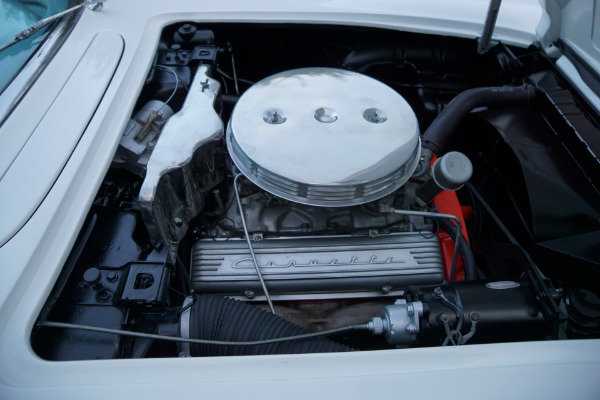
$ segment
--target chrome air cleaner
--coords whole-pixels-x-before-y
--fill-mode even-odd
[[[396,92],[381,82],[361,74],[345,70],[326,68],[305,68],[278,73],[255,84],[243,94],[235,106],[227,130],[227,145],[232,159],[241,172],[259,187],[282,198],[309,205],[338,207],[359,204],[375,200],[393,192],[406,182],[416,168],[420,153],[420,141],[417,119],[409,104]]]

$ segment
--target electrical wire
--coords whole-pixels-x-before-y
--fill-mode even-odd
[[[236,94],[239,96],[240,94],[238,83],[237,74],[235,64],[234,56],[233,51],[230,44],[229,48],[231,56],[231,60],[233,76],[234,85],[235,85]]]
[[[459,218],[451,214],[444,214],[436,212],[426,211],[400,210],[396,209],[394,211],[395,214],[411,216],[421,216],[433,218],[442,218],[451,220],[455,222],[457,227],[456,232],[455,243],[452,260],[451,267],[451,280],[453,280],[456,269],[457,258],[458,256],[459,242],[461,238],[462,226],[461,222]]]
[[[462,309],[462,307],[460,307],[453,303],[442,294],[440,298],[442,302],[455,311],[459,319],[457,325],[456,331],[460,331],[462,327],[464,320],[464,313]]]
[[[463,335],[461,340],[459,344],[466,344],[468,340],[469,340],[474,336],[476,332],[476,328],[478,321],[478,319],[473,318],[473,315],[477,313],[471,313],[470,317],[471,321],[471,328],[469,332],[465,335]]]
[[[190,277],[189,276],[186,272],[186,269],[179,255],[177,255],[176,258],[176,266],[178,270],[178,271],[184,278],[185,283],[187,287],[188,295],[194,294],[193,293],[193,284]]]
[[[49,327],[56,328],[73,329],[103,333],[134,337],[159,340],[164,340],[176,342],[209,345],[238,346],[253,346],[262,345],[320,337],[340,333],[361,330],[368,330],[368,324],[361,324],[319,332],[310,333],[292,336],[252,341],[245,342],[227,341],[196,339],[146,333],[98,327],[76,324],[51,321],[39,321],[36,325],[39,327]]]
[[[259,265],[254,252],[247,228],[247,227],[238,189],[237,186],[238,179],[243,175],[240,173],[235,176],[233,184],[235,196],[237,202],[244,233],[251,255],[255,268],[270,309],[273,314],[276,314],[268,290],[261,273]]]
[[[160,113],[165,106],[168,105],[176,93],[178,89],[179,83],[179,77],[177,73],[171,68],[167,66],[160,65],[156,65],[154,68],[165,70],[171,73],[175,78],[175,86],[173,91],[169,97],[166,101],[156,113]]]
[[[228,94],[229,94],[229,89],[227,84],[226,77],[224,73],[221,69],[217,67],[216,69],[219,73],[220,75],[221,81],[223,84],[225,89],[225,93]]]
[[[500,143],[504,143],[500,136],[495,142],[492,147],[490,151],[489,157],[481,157],[481,160],[486,163],[487,167],[490,171],[494,173],[500,183],[501,183],[505,190],[505,194],[513,206],[517,215],[521,221],[522,224],[529,237],[532,239],[533,235],[529,227],[527,220],[521,211],[517,201],[513,195],[510,189],[506,180],[501,173],[495,166],[494,158],[495,158],[497,153],[497,149]],[[484,177],[488,178],[489,174]],[[481,182],[485,184],[485,181]]]
[[[454,296],[456,306],[460,309],[461,314],[463,313],[463,307],[461,299],[458,291],[455,286],[451,285],[450,287],[452,292],[453,298]],[[464,315],[461,315],[461,319],[462,318],[464,318]],[[462,325],[462,320],[461,322],[461,327]]]
[[[456,340],[455,342],[454,338],[459,332],[450,329],[448,321],[444,321],[443,324],[446,335],[446,337],[442,345],[443,346],[447,346],[450,341],[455,347],[457,345]]]
[[[164,65],[157,64],[154,68],[157,68],[166,70],[172,73],[177,76],[180,82],[186,91],[189,91],[189,89],[185,81],[177,72],[174,68]]]
[[[470,198],[473,210],[473,216],[472,221],[473,229],[468,230],[470,233],[471,239],[477,239],[481,238],[482,234],[482,222],[483,216],[480,204],[476,200],[471,190],[467,186],[467,192]]]
[[[217,67],[216,69],[219,74],[222,75],[223,78],[226,78],[232,81],[234,81],[234,78],[221,69]],[[247,83],[245,84],[251,85],[255,84],[255,82],[247,79],[237,77],[239,78],[236,79],[240,82]]]
[[[497,214],[493,211],[487,202],[479,192],[475,189],[474,185],[467,181],[467,187],[479,201],[480,203],[488,213],[490,216],[502,231],[507,238],[511,244],[520,246],[518,242],[508,229],[500,219]]]
[[[413,222],[409,220],[409,223],[419,234],[421,236],[425,239],[431,239],[434,237],[436,237],[439,232],[440,226],[436,219],[436,230],[429,235],[425,235]]]
[[[464,314],[460,300],[458,296],[458,292],[455,291],[455,298],[458,304],[455,304],[448,299],[442,292],[438,299],[444,304],[452,309],[456,313],[458,317],[458,321],[456,329],[451,330],[449,326],[448,322],[444,322],[444,326],[447,336],[443,343],[443,346],[447,346],[448,342],[452,342],[454,346],[462,343],[462,335],[461,331],[464,320]],[[455,341],[455,337],[457,340]]]
[[[469,244],[466,240],[462,240],[458,242],[459,251],[462,257],[464,267],[465,279],[469,280],[478,279],[478,270],[472,250]],[[437,221],[441,228],[445,230],[450,236],[455,241],[455,225],[451,221],[443,219],[438,219]],[[451,270],[450,277],[452,281],[457,271],[455,270]]]

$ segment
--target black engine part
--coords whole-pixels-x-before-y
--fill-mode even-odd
[[[239,301],[224,297],[214,296],[200,296],[192,306],[190,314],[190,337],[198,339],[243,342],[269,339],[292,336],[309,333],[308,331],[282,318],[258,308]],[[352,351],[353,349],[324,338],[313,338],[262,345],[250,346],[227,346],[194,344],[190,346],[191,356],[219,356],[314,353]]]
[[[473,321],[477,321],[474,333],[469,340],[469,344],[482,343],[507,342],[550,339],[553,335],[553,323],[546,316],[535,292],[528,282],[504,281],[487,282],[475,281],[452,282],[436,287],[410,289],[407,294],[409,301],[418,300],[427,304],[418,338],[420,346],[436,346],[442,344],[446,337],[444,323],[451,328],[459,330],[462,337],[466,336],[472,329]]]

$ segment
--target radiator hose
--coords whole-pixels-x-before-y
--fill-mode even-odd
[[[422,140],[423,146],[430,149],[439,156],[446,152],[445,146],[459,124],[467,114],[477,107],[490,106],[502,106],[532,104],[535,98],[535,88],[531,85],[521,85],[523,86],[488,87],[469,89],[457,95],[442,111],[434,120],[423,135]]]
[[[227,297],[204,295],[197,298],[190,311],[190,318],[189,333],[191,338],[222,341],[247,342],[300,335],[310,332],[280,317],[256,307]],[[353,351],[353,349],[324,338],[312,338],[306,339],[250,346],[235,346],[200,344],[190,344],[190,352],[192,356],[224,356],[247,355],[288,354],[337,352]]]

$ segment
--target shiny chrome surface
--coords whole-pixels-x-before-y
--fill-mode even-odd
[[[351,71],[328,68],[304,68],[276,74],[253,85],[239,100],[233,112],[227,131],[227,143],[230,154],[239,170],[261,188],[286,199],[305,204],[320,206],[347,206],[372,201],[393,192],[406,182],[416,167],[420,150],[419,131],[416,116],[407,102],[396,92],[382,83],[371,78]]]
[[[23,67],[13,80],[0,94],[0,127],[12,110],[19,102],[42,72],[45,67],[59,50],[63,42],[68,36],[79,18],[80,13],[75,13],[67,16],[57,24],[57,25],[49,34],[40,47]]]
[[[144,220],[154,244],[161,241],[175,248],[188,229],[188,222],[200,212],[205,203],[205,193],[222,180],[224,165],[217,160],[223,157],[219,147],[224,131],[223,122],[214,109],[214,104],[220,89],[220,83],[207,75],[209,66],[203,65],[198,68],[182,109],[170,118],[165,125],[147,164],[146,176],[142,184],[138,198]]]
[[[366,236],[340,236],[267,239],[253,242],[253,248],[263,277],[273,295],[290,294],[378,291],[382,294],[412,285],[436,284],[443,282],[444,276],[441,252],[437,236],[426,238],[417,233],[398,233],[374,237]],[[243,295],[246,290],[260,293],[260,284],[245,241],[238,239],[216,240],[202,239],[193,246],[191,260],[191,279],[196,291],[235,295]]]

